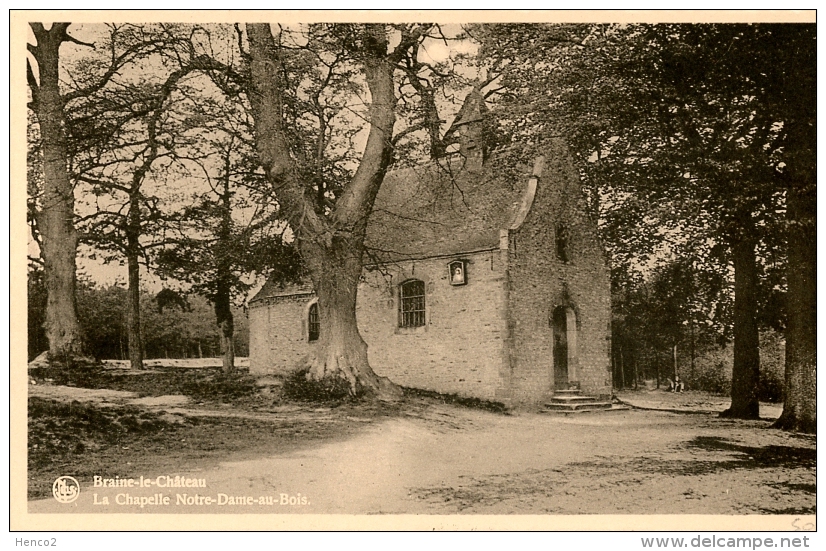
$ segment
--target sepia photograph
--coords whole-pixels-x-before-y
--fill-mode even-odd
[[[13,11],[11,15],[12,307],[20,312],[11,328],[12,530],[283,530],[306,529],[437,530],[816,530],[816,253],[817,49],[815,11],[737,12],[231,12]]]

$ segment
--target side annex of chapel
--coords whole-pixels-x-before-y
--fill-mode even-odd
[[[587,214],[579,178],[563,139],[552,140],[529,162],[512,161],[506,151],[489,156],[484,144],[484,100],[472,92],[459,115],[460,152],[445,159],[387,173],[368,225],[366,244],[370,253],[359,285],[357,316],[360,333],[368,346],[368,359],[375,372],[401,385],[500,402],[510,407],[537,405],[558,391],[576,388],[589,395],[605,397],[611,394],[610,333],[610,284],[608,267],[595,225]],[[255,374],[284,373],[299,368],[323,329],[311,284],[281,285],[269,280],[250,303],[250,372]]]

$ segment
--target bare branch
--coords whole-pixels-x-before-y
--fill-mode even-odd
[[[81,181],[94,185],[98,185],[104,188],[111,188],[116,189],[125,193],[130,193],[130,188],[116,183],[111,181],[104,181],[79,174],[75,175],[75,179]]]
[[[27,58],[26,62],[27,76],[27,80],[32,93],[32,97],[34,105],[36,106],[38,102],[40,88],[35,76],[29,60]]]
[[[364,71],[372,99],[369,110],[370,129],[361,162],[349,185],[345,189],[338,201],[334,213],[336,225],[341,229],[361,233],[365,232],[367,216],[372,209],[375,198],[392,158],[393,145],[391,141],[395,119],[395,111],[396,99],[394,91],[393,70],[395,63],[388,63],[386,29],[380,24],[366,24],[363,38],[365,45]]]
[[[422,24],[416,26],[411,29],[406,26],[401,31],[402,36],[399,44],[394,49],[392,53],[388,56],[388,60],[394,64],[398,63],[406,55],[407,51],[421,40],[434,25],[432,24]]]
[[[393,137],[392,142],[395,146],[398,142],[406,136],[413,133],[423,129],[427,127],[426,121],[422,121],[418,123],[410,126],[406,128],[402,131],[398,133]]]
[[[252,84],[249,94],[255,120],[256,145],[260,161],[293,228],[299,233],[303,223],[310,224],[319,234],[326,224],[316,213],[307,196],[295,163],[291,155],[283,119],[284,106],[282,97],[283,71],[279,50],[280,46],[273,37],[269,24],[247,24],[246,28],[250,49],[250,76]]]

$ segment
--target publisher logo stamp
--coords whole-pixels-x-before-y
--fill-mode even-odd
[[[79,497],[80,491],[80,486],[76,479],[70,476],[62,476],[57,478],[53,484],[53,496],[58,502],[65,503],[72,503]]]

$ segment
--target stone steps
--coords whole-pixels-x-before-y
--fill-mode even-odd
[[[575,389],[556,391],[550,401],[545,403],[545,411],[551,412],[570,413],[579,413],[591,411],[603,411],[612,409],[612,403],[610,399],[601,399],[594,396],[582,395],[579,390]]]
[[[570,404],[586,402],[591,402],[597,399],[591,396],[583,395],[554,395],[550,403],[563,404]]]
[[[581,390],[574,388],[570,389],[559,389],[554,391],[554,396],[560,396],[579,395],[581,394]]]
[[[612,403],[609,401],[604,401],[592,400],[592,401],[573,403],[558,403],[550,402],[545,404],[546,411],[557,412],[578,412],[595,411],[612,410]]]

